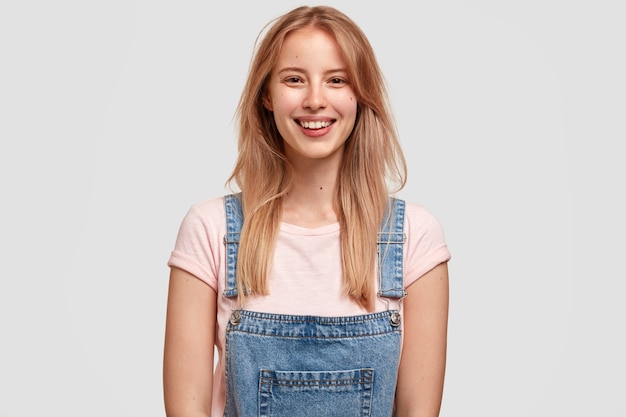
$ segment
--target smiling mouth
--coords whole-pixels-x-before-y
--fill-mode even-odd
[[[335,120],[329,121],[306,121],[296,120],[298,124],[302,127],[306,129],[313,130],[317,130],[328,127],[335,122],[333,121]]]

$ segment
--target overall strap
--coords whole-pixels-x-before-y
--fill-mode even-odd
[[[239,239],[240,241],[240,233],[243,223],[243,212],[241,202],[241,193],[236,194],[232,194],[224,196],[224,200],[226,219],[226,234],[224,238],[226,257],[226,266],[225,289],[223,293],[224,297],[237,297],[236,273]]]
[[[403,274],[403,245],[407,238],[403,230],[404,223],[405,201],[398,199],[392,198],[390,206],[387,211],[377,239],[379,296],[389,298],[401,299],[405,297]],[[225,297],[237,297],[236,271],[240,233],[243,222],[243,212],[241,202],[241,193],[226,195],[224,199],[226,218],[226,233],[224,240],[226,250],[226,266],[225,289],[223,293]]]
[[[384,218],[377,240],[378,263],[379,279],[379,288],[378,295],[382,297],[401,299],[406,296],[406,292],[404,288],[403,269],[403,246],[406,240],[406,235],[403,230],[405,210],[405,201],[391,197],[390,203]]]

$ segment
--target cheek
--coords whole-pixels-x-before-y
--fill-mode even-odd
[[[275,109],[279,109],[283,111],[289,112],[299,105],[301,99],[295,94],[291,94],[282,92],[275,95],[272,103]]]
[[[355,97],[356,96],[351,95],[347,97],[346,98],[346,99],[342,101],[342,112],[346,114],[352,114],[356,113],[357,107],[357,101]]]

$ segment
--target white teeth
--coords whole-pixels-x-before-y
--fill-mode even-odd
[[[305,128],[308,129],[319,129],[324,128],[330,126],[331,122],[329,121],[323,121],[325,122],[319,121],[310,121],[312,122],[304,121],[300,121],[300,125]]]

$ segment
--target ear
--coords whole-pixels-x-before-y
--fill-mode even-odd
[[[273,111],[272,102],[272,101],[268,91],[267,93],[267,90],[263,92],[262,102],[264,107],[269,111]]]

